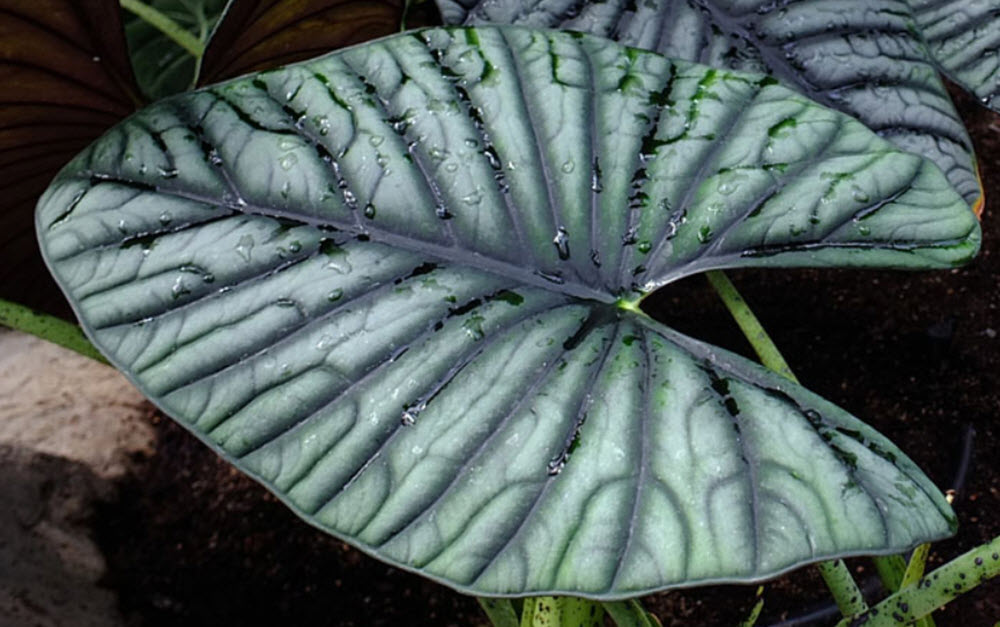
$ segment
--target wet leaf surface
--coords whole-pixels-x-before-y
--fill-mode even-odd
[[[915,20],[907,5],[897,0],[808,0],[792,2],[717,0],[652,0],[648,2],[544,0],[437,0],[446,23],[500,23],[575,30],[611,37],[625,44],[651,50],[670,56],[727,68],[767,72],[816,101],[855,116],[880,135],[902,148],[932,159],[971,205],[981,196],[971,143],[921,38]]]
[[[937,62],[951,79],[975,95],[982,104],[995,111],[1000,111],[1000,8],[994,3],[971,0],[907,0],[916,16],[921,32]]]

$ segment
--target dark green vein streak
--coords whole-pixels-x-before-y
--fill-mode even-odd
[[[530,143],[537,159],[541,171],[542,185],[545,189],[547,202],[551,212],[552,226],[551,231],[554,235],[563,224],[561,217],[561,209],[556,201],[550,181],[554,180],[548,158],[539,133],[537,116],[532,112],[539,103],[533,98],[529,98],[527,86],[530,82],[525,79],[521,56],[516,51],[513,44],[508,38],[507,33],[502,30],[497,31],[504,43],[502,50],[506,54],[514,76],[513,86],[519,95],[525,119],[531,134]],[[574,266],[572,266],[581,283],[585,283]],[[546,39],[551,55],[551,40]]]
[[[602,136],[598,129],[598,120],[601,104],[596,79],[597,68],[591,50],[585,46],[580,47],[586,62],[588,80],[590,91],[589,106],[587,112],[587,126],[590,130],[589,137],[589,158],[587,162],[591,164],[593,181],[590,195],[589,250],[585,252],[596,267],[600,266],[599,248],[597,242],[597,235],[600,223],[599,214],[601,201],[600,196],[602,183],[600,179],[601,174],[599,160],[600,156],[599,152]],[[615,289],[604,281],[603,273],[599,273],[600,288],[612,293]]]
[[[688,209],[692,200],[709,173],[710,168],[715,165],[719,156],[729,144],[728,139],[738,129],[741,122],[749,111],[754,108],[754,102],[764,88],[762,81],[754,85],[752,93],[748,94],[740,103],[735,103],[728,109],[729,117],[716,135],[711,146],[700,163],[695,167],[684,195],[681,200],[674,209],[679,211]],[[640,275],[645,279],[652,275],[654,267],[658,270],[667,262],[659,257],[670,238],[661,238],[648,256],[650,260],[648,270]],[[695,106],[697,92],[692,98],[692,106]],[[699,83],[698,90],[704,89],[703,85]]]
[[[648,121],[643,133],[640,148],[636,153],[632,168],[632,176],[630,181],[627,214],[622,250],[615,276],[618,287],[622,289],[632,283],[633,275],[628,270],[630,260],[634,262],[635,230],[648,200],[643,189],[649,182],[646,173],[646,166],[649,161],[654,159],[660,143],[655,138],[658,133],[663,113],[668,107],[652,105],[648,110]],[[655,91],[650,89],[650,101],[654,94],[663,93],[672,88],[677,75],[676,66],[671,62],[668,76],[656,76],[658,80]],[[646,152],[651,148],[651,152]]]
[[[742,213],[734,214],[732,218],[717,235],[713,235],[713,240],[711,244],[700,249],[695,257],[690,263],[715,255],[725,242],[727,236],[734,230],[745,224],[746,220],[761,212],[764,206],[776,195],[782,191],[787,183],[793,180],[807,170],[815,167],[821,163],[824,156],[836,142],[843,127],[844,119],[838,115],[836,126],[828,137],[826,137],[815,153],[810,154],[810,159],[797,163],[795,168],[775,176],[775,183]]]

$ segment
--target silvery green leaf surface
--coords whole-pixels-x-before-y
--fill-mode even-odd
[[[765,0],[510,0],[437,0],[445,23],[472,24],[495,23],[566,29],[610,37],[626,45],[657,51],[670,57],[739,70],[764,71],[816,101],[855,116],[880,135],[902,148],[930,158],[940,167],[971,206],[983,195],[976,177],[975,158],[970,141],[921,38],[913,15],[905,0],[803,0],[796,2]]]
[[[976,95],[984,105],[996,111],[1000,111],[1000,21],[1000,3],[993,0],[908,0],[920,27],[922,35],[938,63],[951,79]]]
[[[894,552],[950,534],[954,516],[934,485],[888,440],[832,404],[744,359],[677,333],[640,312],[636,302],[658,285],[708,268],[792,265],[948,267],[974,255],[980,233],[973,213],[932,162],[895,149],[855,120],[811,102],[768,77],[715,70],[585,35],[506,28],[420,30],[162,101],[114,128],[62,172],[39,205],[37,226],[46,258],[96,344],[156,403],[238,467],[266,485],[305,520],[385,560],[477,595],[558,593],[613,599],[669,587],[764,578],[813,560],[848,554]]]

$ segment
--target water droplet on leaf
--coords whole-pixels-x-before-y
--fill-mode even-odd
[[[565,227],[560,226],[557,231],[556,235],[553,239],[553,243],[556,247],[559,258],[565,260],[569,258],[570,254],[568,237],[568,233]]]
[[[172,300],[173,298],[175,300],[185,295],[190,293],[190,289],[185,284],[183,276],[178,276],[171,289]]]
[[[332,335],[327,334],[323,334],[317,342],[315,346],[316,349],[322,351],[326,351],[334,345],[335,341]]]
[[[861,188],[855,185],[856,186],[852,186],[851,191],[852,197],[855,201],[864,203],[869,202],[870,196]]]
[[[245,262],[250,262],[251,258],[251,252],[254,245],[254,238],[249,234],[245,234],[239,239],[235,249],[237,253]]]
[[[483,199],[483,195],[479,187],[477,189],[463,197],[462,200],[465,204],[470,205],[477,205],[481,203]]]

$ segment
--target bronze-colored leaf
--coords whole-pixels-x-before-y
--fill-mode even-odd
[[[414,3],[407,12],[405,0],[234,0],[226,10],[220,23],[209,44],[203,59],[199,84],[207,84],[254,71],[266,70],[323,53],[398,32],[405,13],[407,27],[425,26],[440,22],[433,2]]]
[[[44,267],[35,238],[33,212],[36,200],[59,169],[105,130],[136,109],[138,94],[126,51],[118,3],[114,0],[0,0],[0,296],[56,313],[68,313],[68,306]]]

